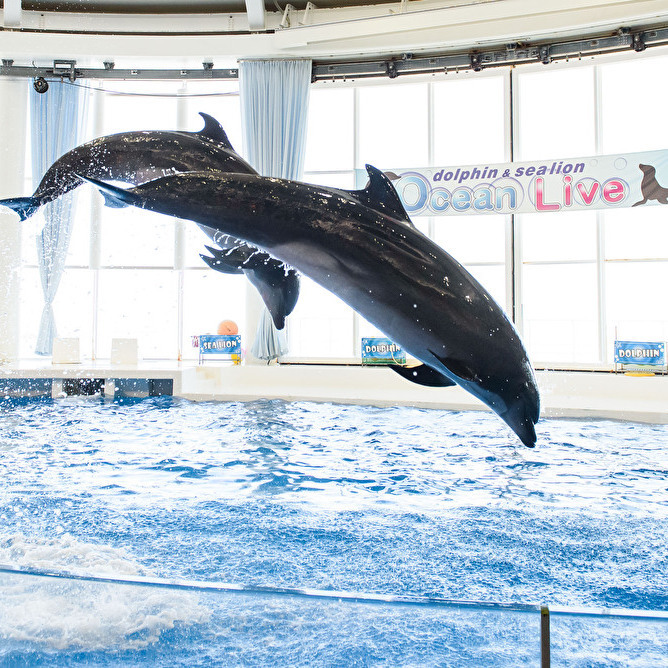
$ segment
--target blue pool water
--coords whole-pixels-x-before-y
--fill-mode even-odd
[[[160,397],[121,404],[90,398],[72,398],[55,402],[0,402],[0,563],[23,568],[117,577],[146,576],[455,599],[668,611],[668,426],[585,420],[542,420],[538,426],[539,444],[533,451],[519,445],[497,417],[486,413],[350,406],[302,402],[196,403]],[[538,621],[524,614],[386,607],[257,596],[148,590],[138,587],[57,581],[4,574],[0,582],[0,665],[479,665],[500,666],[538,664]],[[554,666],[668,666],[668,623],[562,620],[553,619]]]

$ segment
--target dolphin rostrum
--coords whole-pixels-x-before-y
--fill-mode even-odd
[[[200,112],[205,122],[204,128],[198,132],[174,131],[145,131],[127,132],[100,137],[74,148],[59,158],[49,167],[32,196],[0,200],[0,205],[12,208],[23,221],[31,216],[42,206],[77,188],[84,183],[80,176],[117,181],[137,185],[165,175],[194,171],[213,171],[255,174],[255,170],[235,152],[222,126],[210,115]],[[225,273],[244,273],[258,290],[268,309],[277,328],[283,329],[286,317],[295,306],[299,291],[299,275],[294,269],[284,266],[282,262],[239,241],[205,226],[200,227],[216,243],[227,257],[225,262],[207,262],[212,268]],[[125,206],[115,198],[105,201],[109,207]]]
[[[539,396],[533,370],[516,329],[486,290],[452,257],[413,226],[387,176],[368,164],[369,184],[365,190],[354,194],[334,189],[287,180],[244,174],[193,173],[169,176],[126,190],[90,179],[100,190],[124,203],[203,224],[247,241],[294,267],[334,293],[430,369],[425,384],[460,385],[495,411],[528,447],[536,445],[535,424],[539,417]]]

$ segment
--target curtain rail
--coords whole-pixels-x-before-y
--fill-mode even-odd
[[[394,78],[401,75],[443,73],[470,70],[477,72],[485,69],[541,62],[547,64],[556,61],[629,51],[642,52],[647,48],[668,45],[668,25],[655,28],[635,30],[621,27],[613,34],[595,34],[568,41],[552,41],[544,43],[510,43],[501,48],[483,50],[469,49],[420,57],[409,53],[379,59],[355,61],[313,61],[312,82],[385,77]],[[80,79],[131,80],[238,80],[238,68],[215,69],[212,62],[202,63],[202,69],[116,69],[113,62],[104,62],[104,68],[76,67],[76,61],[55,59],[52,67],[19,66],[9,59],[3,59],[0,68],[0,76],[74,81]]]

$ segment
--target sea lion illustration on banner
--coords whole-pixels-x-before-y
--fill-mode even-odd
[[[649,200],[655,200],[662,204],[668,204],[668,187],[664,187],[659,184],[656,178],[656,169],[654,166],[643,164],[638,165],[643,174],[641,185],[641,192],[643,199],[633,205],[634,207],[646,204]]]

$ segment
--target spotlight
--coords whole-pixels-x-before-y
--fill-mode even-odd
[[[47,92],[49,86],[47,81],[42,77],[36,77],[33,83],[34,90],[38,93],[43,94]]]

